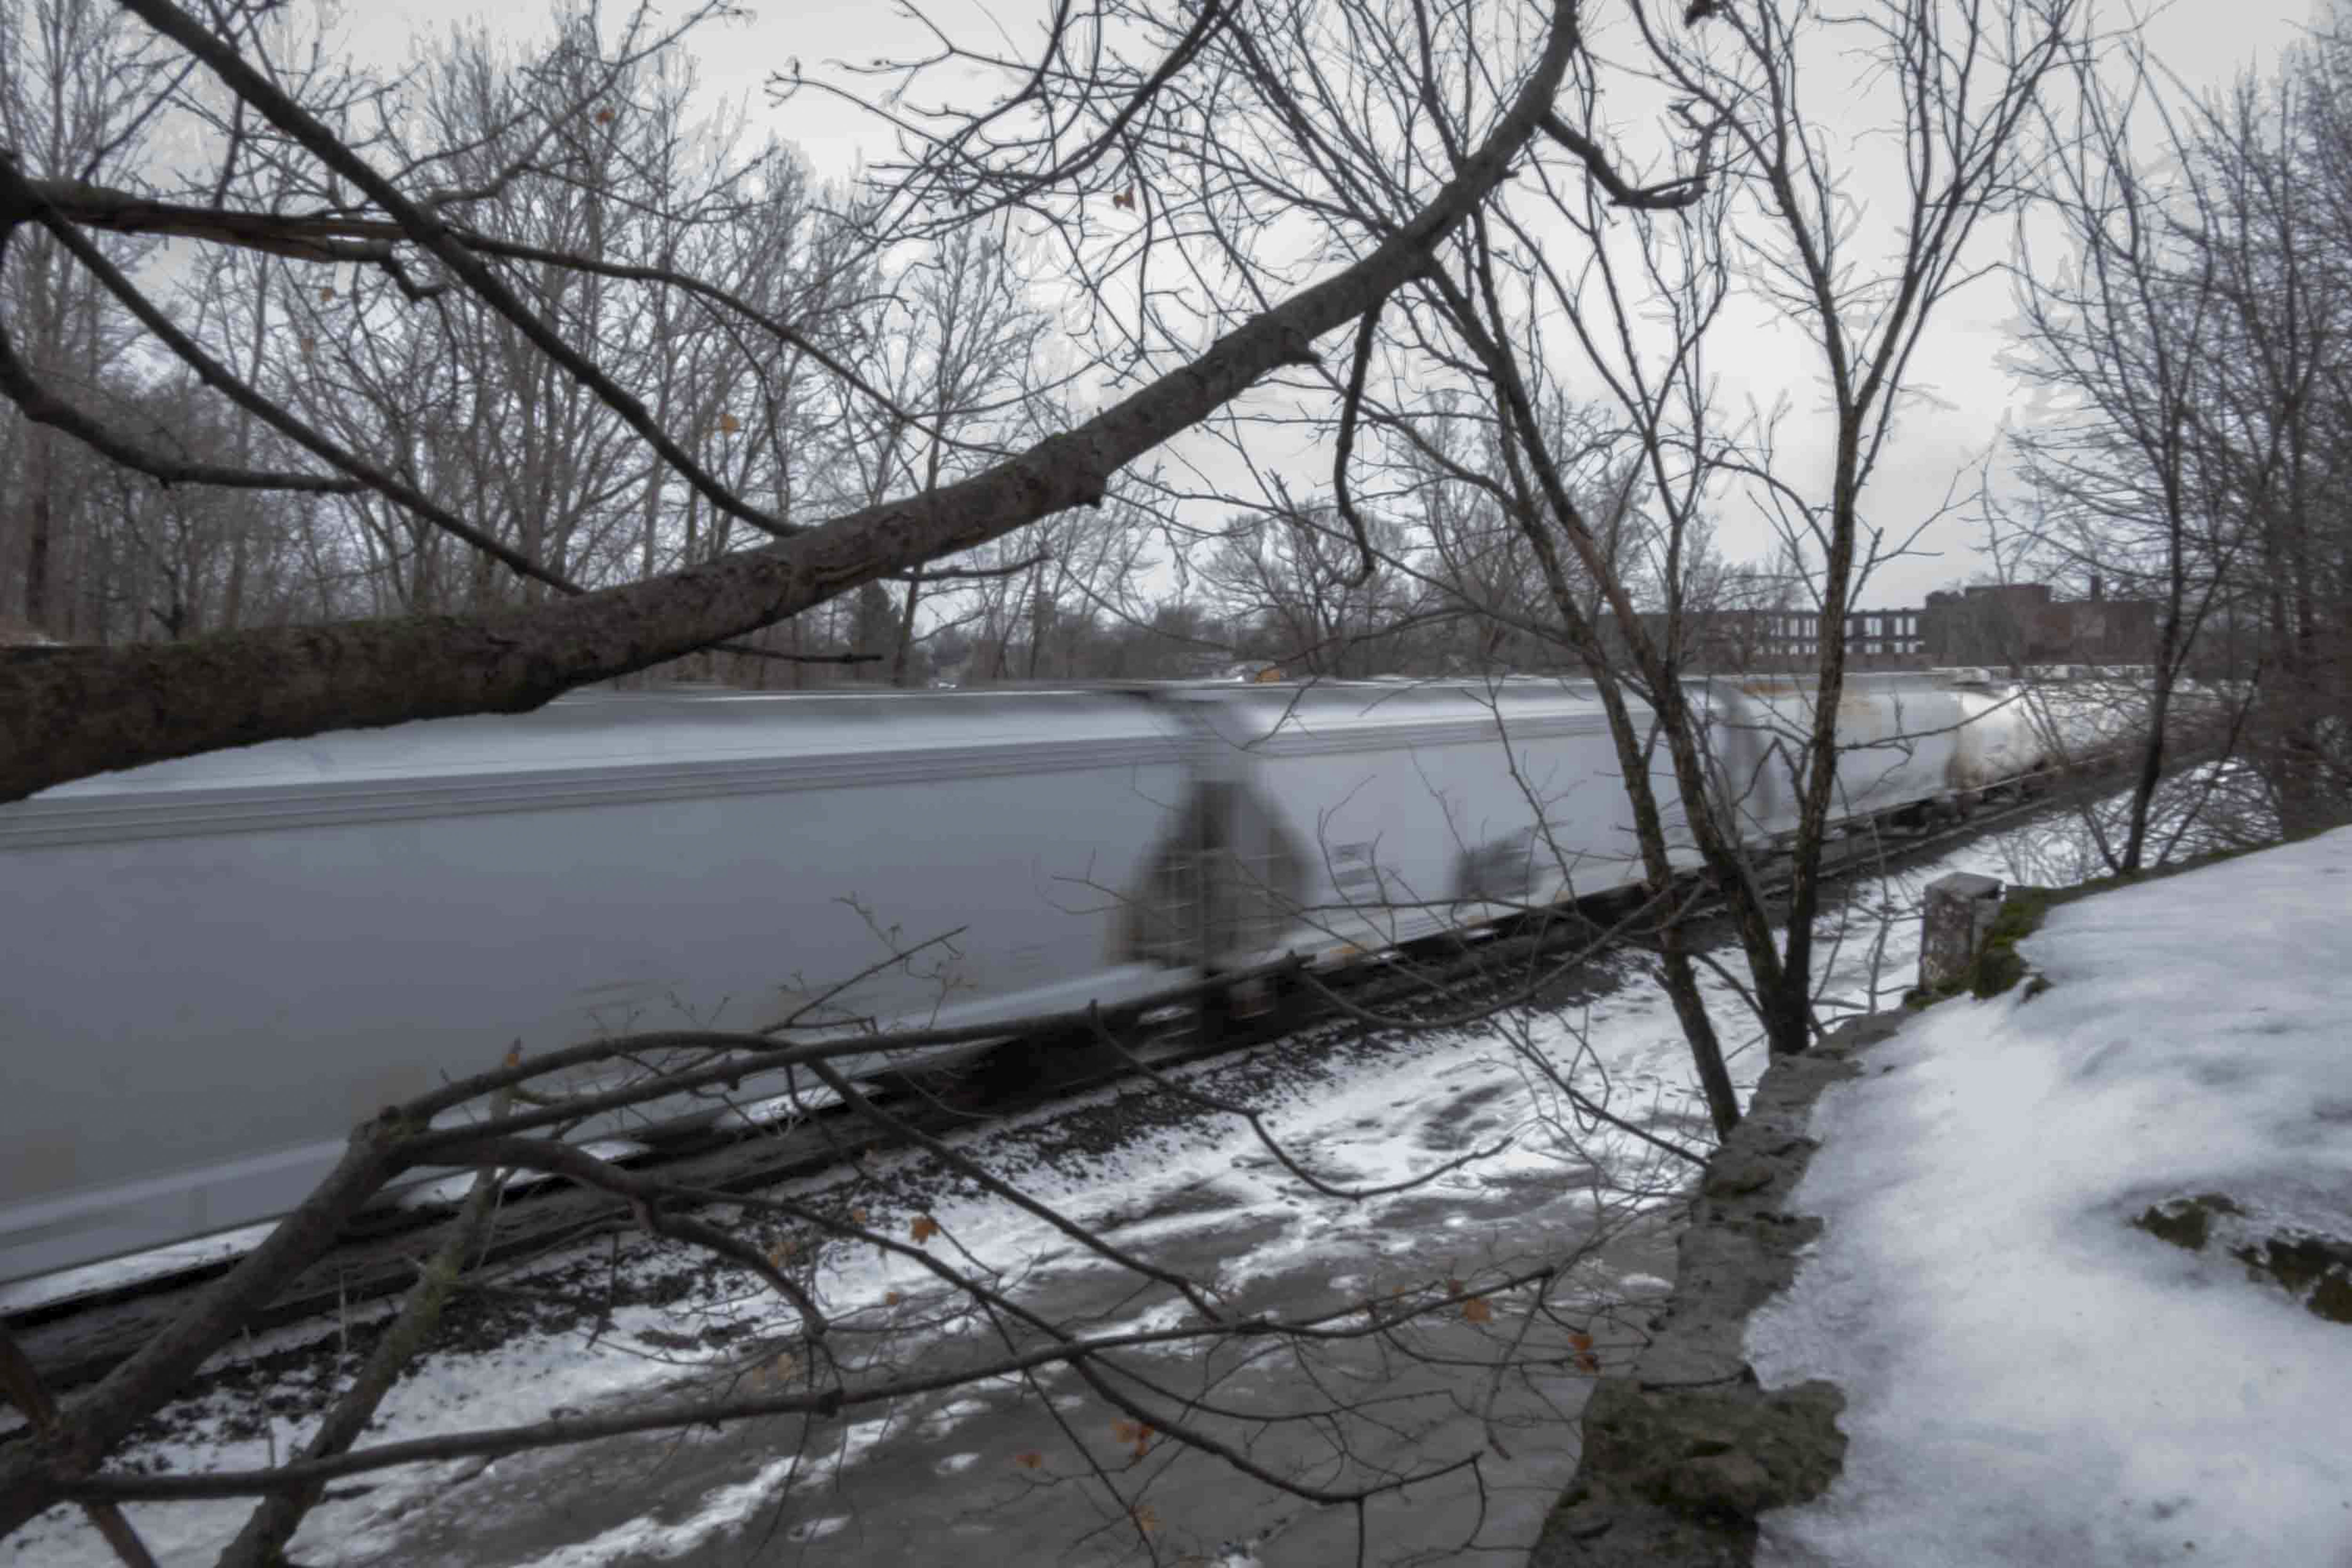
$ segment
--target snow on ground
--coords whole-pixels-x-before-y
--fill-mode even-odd
[[[1255,1242],[1211,1258],[1218,1288],[1234,1296],[1286,1270],[1318,1269],[1339,1289],[1370,1290],[1389,1254],[1410,1252],[1420,1228],[1456,1234],[1462,1274],[1508,1253],[1510,1237],[1465,1222],[1474,1191],[1536,1182],[1558,1186],[1571,1162],[1558,1130],[1570,1114],[1535,1086],[1511,1053],[1484,1036],[1420,1038],[1350,1061],[1256,1105],[1285,1148],[1328,1184],[1385,1186],[1457,1157],[1456,1142],[1501,1145],[1497,1152],[1424,1190],[1354,1205],[1315,1198],[1284,1173],[1244,1125],[1222,1116],[1144,1130],[1116,1149],[1063,1150],[1045,1124],[1069,1111],[1033,1115],[962,1142],[1016,1177],[1022,1191],[1146,1256],[1223,1229]],[[592,1410],[667,1391],[689,1372],[726,1360],[732,1351],[672,1343],[682,1312],[668,1301],[622,1307],[604,1329],[521,1337],[486,1352],[436,1352],[388,1398],[370,1440],[392,1441],[458,1428],[530,1423],[555,1409]],[[675,1556],[707,1540],[741,1528],[762,1504],[788,1489],[809,1494],[897,1430],[887,1411],[863,1422],[854,1413],[821,1451],[782,1457],[674,1520],[635,1520],[534,1559],[550,1568]],[[1584,1022],[1597,1054],[1578,1080],[1590,1092],[1605,1068],[1621,1110],[1687,1110],[1694,1103],[1671,1015],[1640,986],[1600,999]],[[1052,1286],[1059,1275],[1108,1272],[1040,1219],[981,1192],[952,1190],[933,1194],[923,1210],[942,1227],[933,1248],[951,1248],[1012,1269],[1026,1293]],[[316,1411],[266,1415],[260,1435],[227,1436],[257,1426],[252,1395],[217,1391],[176,1411],[173,1440],[132,1445],[125,1461],[174,1470],[255,1467],[292,1452],[316,1426]],[[408,1515],[428,1498],[484,1471],[478,1460],[394,1475],[363,1497],[322,1507],[295,1542],[298,1560],[318,1563],[386,1561]],[[846,1246],[829,1251],[816,1276],[824,1307],[838,1319],[870,1328],[931,1310],[936,1282],[911,1261]],[[163,1562],[207,1561],[244,1519],[245,1503],[133,1505],[131,1514]],[[0,1561],[68,1567],[110,1560],[77,1514],[59,1509],[0,1546]],[[1673,1190],[1654,1152],[1626,1134],[1603,1130],[1584,1138],[1585,1156],[1649,1204]],[[766,1321],[773,1303],[736,1283],[695,1305],[697,1321]],[[1171,1326],[1178,1315],[1156,1296],[1148,1306],[1089,1322],[1101,1332]],[[922,1436],[937,1439],[985,1405],[961,1400],[924,1416]],[[673,1258],[651,1245],[632,1245],[623,1273],[657,1276]],[[1539,1047],[1564,1051],[1565,1024],[1546,1016],[1530,1026]],[[1234,1074],[1213,1068],[1182,1074],[1223,1095]],[[225,1358],[273,1354],[290,1339],[280,1332]],[[1468,1108],[1438,1129],[1417,1109]],[[793,1527],[803,1543],[826,1534],[821,1517]],[[885,1190],[903,1160],[869,1167]],[[1081,1103],[1104,1108],[1119,1097],[1102,1090]],[[1460,1214],[1423,1214],[1433,1197]],[[601,1250],[572,1262],[603,1268]],[[1580,1165],[1568,1186],[1592,1180]]]
[[[276,1226],[274,1221],[215,1233],[197,1238],[46,1275],[0,1284],[0,1312],[14,1314],[85,1296],[119,1289],[234,1258],[259,1245]]]
[[[1326,1183],[1381,1187],[1456,1158],[1456,1143],[1501,1146],[1495,1154],[1424,1189],[1354,1205],[1316,1198],[1286,1174],[1244,1125],[1223,1117],[1147,1130],[1115,1150],[1065,1153],[1036,1114],[968,1141],[993,1167],[1015,1172],[1022,1191],[1147,1257],[1222,1231],[1252,1245],[1208,1249],[1218,1289],[1238,1299],[1255,1282],[1302,1269],[1328,1279],[1333,1295],[1393,1284],[1382,1264],[1432,1229],[1456,1238],[1459,1273],[1498,1265],[1513,1250],[1507,1231],[1482,1234],[1473,1194],[1535,1183],[1570,1190],[1593,1179],[1560,1143],[1568,1111],[1539,1091],[1510,1052],[1484,1036],[1427,1037],[1348,1063],[1259,1109],[1283,1146]],[[668,1343],[682,1313],[669,1302],[620,1308],[604,1330],[524,1337],[483,1352],[435,1353],[388,1398],[371,1441],[394,1441],[457,1428],[528,1423],[561,1407],[588,1411],[656,1393],[730,1353]],[[743,1525],[762,1503],[788,1490],[812,1493],[898,1428],[889,1414],[856,1421],[820,1451],[779,1458],[678,1520],[638,1520],[534,1559],[551,1568],[672,1556]],[[1695,1106],[1671,1014],[1639,986],[1603,998],[1580,1017],[1597,1053],[1577,1081],[1590,1092],[1605,1068],[1621,1110]],[[1109,1273],[1042,1220],[982,1193],[940,1193],[924,1209],[943,1232],[932,1244],[1013,1269],[1025,1295],[1052,1287],[1061,1275]],[[318,1563],[383,1561],[420,1500],[485,1469],[477,1460],[396,1475],[362,1498],[322,1507],[295,1542],[297,1560]],[[245,1397],[218,1392],[177,1412],[174,1441],[132,1445],[127,1461],[176,1470],[254,1467],[293,1451],[315,1428],[316,1414],[269,1417],[265,1436],[224,1436],[253,1417]],[[911,1261],[845,1246],[828,1254],[818,1274],[823,1305],[839,1320],[873,1328],[897,1315],[916,1322],[935,1307],[936,1282]],[[131,1515],[164,1562],[207,1561],[244,1519],[244,1503],[133,1505]],[[0,1561],[68,1567],[110,1560],[76,1514],[59,1509],[0,1547]],[[1664,1201],[1675,1179],[1637,1139],[1604,1129],[1583,1138],[1584,1157],[1633,1192],[1633,1206]],[[738,1285],[695,1306],[704,1320],[763,1319],[773,1304]],[[1148,1306],[1089,1321],[1097,1332],[1172,1327],[1179,1314],[1155,1295]],[[929,1412],[919,1425],[933,1439],[987,1405],[966,1399]],[[1564,1051],[1565,1024],[1547,1016],[1529,1026],[1538,1047]],[[623,1269],[658,1274],[666,1258],[645,1246]],[[1233,1090],[1215,1068],[1182,1074],[1223,1095]],[[268,1355],[286,1341],[281,1333],[239,1352]],[[895,1162],[871,1167],[887,1188]],[[1097,1107],[1118,1100],[1106,1090],[1084,1098]]]
[[[1636,974],[1583,1005],[1517,1015],[1481,1029],[1383,1038],[1341,1050],[1342,1031],[1310,1032],[1331,1047],[1286,1077],[1244,1061],[1190,1069],[1182,1077],[1260,1111],[1284,1147],[1327,1184],[1382,1187],[1489,1145],[1495,1151],[1422,1190],[1352,1204],[1308,1193],[1231,1116],[1119,1117],[1143,1100],[1108,1089],[958,1141],[1026,1192],[1133,1251],[1204,1273],[1249,1309],[1297,1312],[1451,1275],[1475,1279],[1672,1201],[1685,1171],[1627,1132],[1582,1121],[1514,1046],[1532,1050],[1664,1137],[1704,1145],[1705,1116],[1671,1008]],[[728,1274],[698,1279],[688,1300],[653,1286],[684,1278],[677,1251],[634,1237],[609,1260],[602,1243],[502,1281],[511,1293],[593,1294],[609,1278],[648,1287],[599,1324],[592,1314],[483,1348],[436,1351],[393,1392],[369,1437],[382,1442],[642,1403],[740,1363],[761,1331],[788,1326],[772,1301]],[[551,1516],[529,1552],[492,1545],[478,1516],[432,1560],[573,1567],[678,1558],[749,1530],[779,1496],[803,1499],[790,1529],[798,1561],[865,1562],[876,1538],[871,1505],[847,1534],[821,1506],[847,1473],[919,1448],[924,1489],[1002,1488],[1009,1387],[915,1409],[848,1410],[814,1447],[737,1455],[608,1523]],[[856,1200],[900,1236],[916,1212],[939,1223],[941,1255],[983,1259],[1090,1332],[1172,1324],[1165,1294],[1142,1294],[1043,1221],[957,1180],[914,1181],[915,1160],[875,1162]],[[419,1520],[477,1494],[479,1509],[568,1513],[526,1458],[392,1471],[316,1511],[293,1546],[296,1560],[320,1564],[418,1561]],[[302,1443],[343,1367],[328,1363],[215,1389],[172,1412],[169,1434],[128,1446],[118,1464],[177,1470],[257,1468]],[[908,1261],[845,1244],[824,1251],[813,1280],[836,1323],[932,1351],[970,1325],[940,1319],[934,1279]],[[1888,1005],[1914,979],[1916,889],[1948,869],[2001,870],[2020,842],[1981,844],[1858,898],[1889,917],[1833,947],[1826,994],[1862,1010]],[[244,1519],[243,1502],[133,1505],[131,1515],[165,1563],[207,1561]],[[75,1568],[109,1560],[79,1515],[61,1508],[0,1545],[0,1563]],[[1568,1289],[1591,1299],[1654,1300],[1665,1287],[1656,1246],[1637,1261],[1576,1276]],[[1509,1479],[1529,1536],[1567,1471],[1562,1448],[1528,1455]],[[1763,1051],[1734,1031],[1727,1038],[1743,1094],[1763,1067]],[[281,1331],[223,1358],[270,1357],[299,1337]],[[1117,1136],[1067,1134],[1089,1117],[1118,1123]],[[716,1453],[729,1440],[695,1435],[679,1442]]]
[[[1768,1387],[1826,1377],[1844,1390],[1845,1471],[1820,1500],[1765,1516],[1759,1563],[1974,1567],[1989,1563],[2352,1565],[2352,1323],[2328,1316],[2352,1296],[2352,857],[2350,829],[2061,906],[2021,951],[2050,989],[1940,1004],[1869,1055],[1870,1076],[1828,1091],[1814,1113],[1817,1152],[1791,1205],[1826,1224],[1790,1289],[1751,1319],[1747,1348]],[[2307,1268],[2255,1274],[2232,1251],[2273,1260],[2276,1242]],[[2336,1285],[2307,1277],[2334,1247]],[[2170,1240],[2130,1223],[2155,1210]]]

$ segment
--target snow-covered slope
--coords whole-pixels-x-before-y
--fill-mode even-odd
[[[1791,1206],[1825,1220],[1825,1231],[1791,1289],[1750,1320],[1748,1352],[1767,1387],[1826,1377],[1847,1394],[1845,1474],[1815,1503],[1767,1515],[1759,1563],[1912,1565],[2352,1564],[2352,1324],[2330,1316],[2352,1255],[2352,829],[2058,908],[2021,951],[2050,989],[1938,1005],[1871,1054],[1869,1076],[1825,1094],[1811,1129],[1822,1143]],[[2319,1271],[2251,1269],[2236,1252],[2270,1261],[2288,1246]]]

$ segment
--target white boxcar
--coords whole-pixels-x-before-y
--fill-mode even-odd
[[[977,1023],[1132,998],[1182,981],[1163,963],[1120,955],[1118,900],[1185,792],[1191,731],[1164,706],[1111,692],[957,695],[583,694],[523,716],[441,721],[256,746],[80,781],[0,809],[0,885],[8,890],[0,993],[8,1090],[0,1112],[0,1280],[51,1269],[282,1214],[333,1161],[352,1124],[445,1079],[494,1067],[511,1041],[537,1052],[610,1033],[696,1026],[755,1029],[901,947],[957,934],[835,998],[835,1013],[908,1022]]]

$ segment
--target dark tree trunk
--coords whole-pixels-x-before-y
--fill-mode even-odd
[[[26,433],[26,489],[27,533],[23,613],[31,628],[42,632],[48,630],[53,555],[54,515],[51,490],[52,466],[49,432],[40,426],[28,426]]]

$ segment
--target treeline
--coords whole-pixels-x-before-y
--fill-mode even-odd
[[[223,399],[48,228],[21,226],[0,272],[14,371],[66,420],[30,418],[22,397],[0,406],[0,637],[108,646],[363,616],[467,613],[660,575],[866,504],[953,481],[1070,420],[1073,389],[1097,364],[1049,364],[1050,322],[1007,230],[965,226],[910,241],[853,191],[823,187],[789,146],[754,133],[741,104],[715,111],[667,35],[602,36],[578,13],[520,50],[478,28],[451,33],[397,78],[313,64],[303,84],[314,112],[363,155],[428,184],[436,208],[497,251],[498,276],[549,334],[595,348],[594,363],[677,448],[676,463],[524,326],[379,247],[337,237],[293,256],[109,228],[103,209],[131,189],[199,207],[331,212],[349,195],[201,83],[168,84],[169,54],[98,0],[6,0],[0,12],[0,130],[27,175],[79,183],[96,215],[74,241],[148,289],[253,397]],[[671,670],[763,687],[1216,676],[1265,669],[1332,677],[1574,668],[1525,534],[1473,472],[1498,462],[1489,409],[1423,420],[1421,436],[1379,455],[1385,484],[1360,542],[1327,498],[1207,515],[1143,483],[930,569],[864,587]],[[1593,457],[1578,479],[1646,603],[1655,594],[1638,473],[1555,398],[1546,416]],[[383,483],[266,486],[173,482],[203,470],[322,474],[322,444],[373,464]],[[1727,570],[1702,549],[1686,569],[1692,590],[1784,603],[1795,578]],[[142,116],[162,98],[186,141],[219,155],[177,184]],[[256,45],[289,62],[319,42],[291,9],[261,23]],[[747,321],[783,340],[776,352],[745,353]]]
[[[430,185],[434,208],[495,247],[498,280],[527,304],[527,325],[326,223],[316,251],[286,255],[85,226],[74,238],[151,290],[256,398],[232,406],[139,331],[131,312],[52,230],[16,229],[0,279],[17,378],[135,450],[144,473],[13,404],[0,419],[0,622],[60,641],[105,645],[352,616],[464,612],[642,578],[717,557],[924,479],[955,479],[1027,430],[1039,394],[1026,382],[1041,322],[1003,239],[972,230],[885,258],[842,193],[822,189],[790,147],[752,133],[741,105],[713,111],[684,55],[636,25],[614,38],[576,12],[520,54],[479,28],[454,33],[396,78],[313,64],[307,105],[358,153]],[[11,0],[0,8],[0,134],[28,176],[80,183],[99,208],[127,186],[194,206],[332,214],[349,195],[197,78],[163,111],[215,160],[210,179],[175,185],[149,126],[173,57],[98,0]],[[370,460],[384,483],[287,489],[169,482],[185,468],[320,471],[320,442]],[[549,335],[593,346],[595,374],[625,389],[681,460],[662,457],[590,381],[543,350]],[[777,639],[793,652],[846,652],[862,607],[844,603]],[[256,46],[280,62],[306,59],[314,17],[289,9],[257,24]],[[750,355],[744,333],[757,324],[782,342]]]

